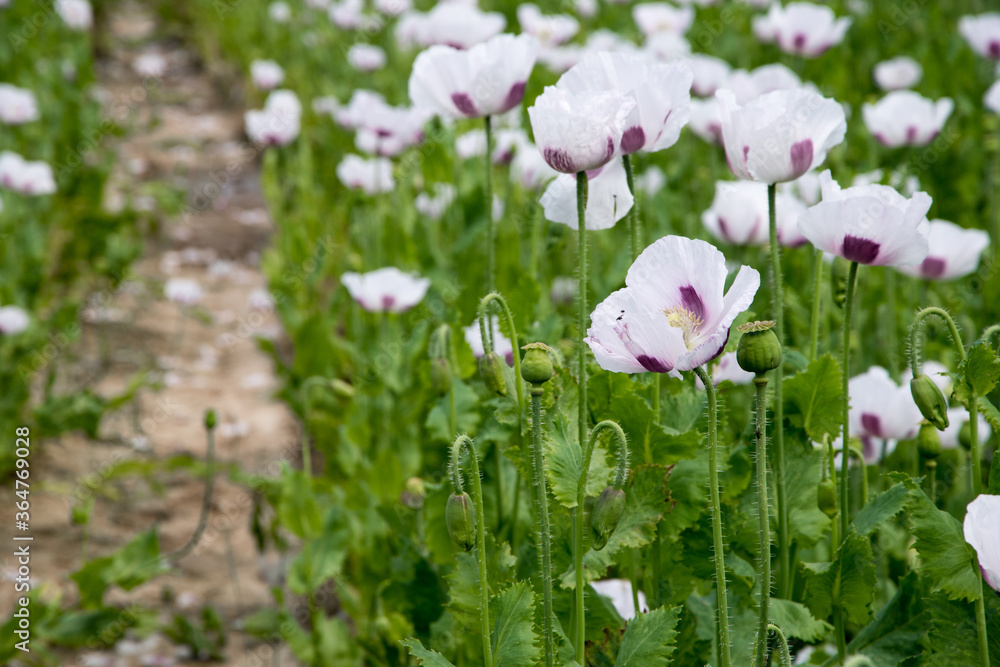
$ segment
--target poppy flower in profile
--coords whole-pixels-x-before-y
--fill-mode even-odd
[[[424,297],[430,285],[430,280],[406,273],[394,267],[385,267],[363,274],[348,272],[341,275],[341,281],[352,297],[361,307],[370,312],[385,312],[400,313],[408,310],[419,303]]]
[[[731,325],[739,314],[749,308],[760,285],[760,274],[748,265],[741,267],[728,291],[724,289],[728,272],[723,254],[708,242],[677,236],[665,236],[647,247],[633,263],[626,276],[626,287],[613,293],[594,309],[586,340],[601,367],[612,372],[636,373],[645,371],[678,375],[680,371],[692,370],[718,356],[728,341]]]
[[[614,159],[605,166],[587,172],[588,182],[588,191],[585,209],[585,227],[589,230],[607,229],[623,218],[633,206],[634,198],[628,187],[627,178],[621,159]],[[548,187],[540,200],[546,220],[564,224],[576,230],[578,225],[576,178],[568,174],[560,174]]]
[[[565,14],[551,15],[542,14],[538,6],[532,3],[523,3],[518,6],[516,13],[522,31],[535,37],[542,46],[549,47],[557,46],[566,42],[573,38],[579,32],[579,22],[574,17]]]
[[[701,97],[709,97],[714,95],[717,90],[727,86],[732,68],[728,63],[720,59],[706,54],[694,53],[684,60],[685,63],[691,71],[693,76],[691,91],[694,95]]]
[[[923,192],[916,192],[908,199],[888,185],[865,185],[841,189],[826,170],[821,175],[822,201],[804,212],[799,219],[799,230],[815,247],[848,260],[868,265],[883,266],[918,265],[925,259],[928,253],[929,222],[925,216],[932,202],[930,196]]]
[[[864,104],[862,108],[863,118],[868,129],[879,142],[889,147],[912,146],[923,146],[929,144],[938,135],[954,108],[953,102],[949,97],[933,101],[909,90],[892,91],[875,104]]]
[[[34,196],[53,194],[56,190],[56,185],[52,169],[47,163],[40,161],[28,161],[18,154],[11,151],[1,151],[0,156],[0,186],[22,194]]]
[[[16,335],[22,332],[28,328],[30,322],[30,318],[27,311],[17,306],[4,306],[0,308],[0,334],[8,336]]]
[[[368,73],[376,71],[385,67],[387,60],[387,56],[384,50],[380,46],[358,43],[351,46],[347,52],[347,59],[349,64],[355,69],[359,71]]]
[[[779,90],[801,89],[804,85],[798,75],[781,63],[771,63],[748,71],[741,69],[732,71],[723,87],[733,91],[738,104],[745,105],[763,95]]]
[[[302,106],[294,92],[287,90],[277,90],[270,93],[262,110],[248,110],[245,114],[246,133],[253,141],[266,146],[286,146],[300,134]]]
[[[633,18],[640,31],[647,36],[659,33],[685,34],[692,24],[694,19],[694,10],[690,7],[679,8],[664,2],[648,2],[633,6],[632,12]]]
[[[776,43],[780,49],[787,53],[811,58],[821,55],[833,46],[841,42],[851,24],[851,18],[846,17],[838,19],[831,8],[806,2],[792,2],[783,7],[779,4],[772,5],[767,15],[755,18],[753,22],[753,31],[760,41]]]
[[[284,81],[285,73],[281,66],[273,60],[253,60],[250,65],[251,79],[255,87],[261,90],[271,90],[280,85]]]
[[[981,254],[990,245],[990,236],[986,231],[975,229],[965,229],[954,223],[943,220],[931,220],[928,239],[929,252],[921,263],[899,267],[900,271],[908,275],[929,280],[951,280],[969,275],[978,268]]]
[[[743,106],[738,105],[731,91],[724,89],[717,92],[716,96],[720,103],[720,117],[727,161],[732,172],[739,178],[771,184],[794,180],[823,162],[828,151],[843,141],[846,131],[846,119],[843,107],[837,102],[804,88],[788,90],[779,90],[764,95]]]
[[[10,84],[0,83],[0,122],[10,125],[18,125],[37,120],[40,117],[34,92]]]
[[[349,188],[357,190],[361,190],[370,195],[391,192],[395,187],[391,161],[384,158],[376,158],[366,159],[354,154],[349,154],[337,165],[336,174],[343,184]]]
[[[537,39],[529,35],[513,35],[505,34],[493,38],[466,51],[440,45],[433,46],[417,55],[409,81],[409,96],[415,106],[431,109],[440,114],[456,118],[476,118],[505,113],[522,103],[527,80],[535,64],[538,47]]]
[[[958,27],[960,33],[978,54],[992,60],[1000,61],[1000,13],[993,12],[976,15],[964,16],[959,20]]]
[[[877,63],[873,70],[873,76],[878,86],[882,89],[888,91],[911,88],[919,82],[923,75],[923,70],[920,64],[913,59],[905,56],[901,56]]]
[[[966,542],[976,551],[983,579],[992,588],[1000,594],[1000,495],[981,494],[969,503],[963,525],[963,531]]]
[[[892,379],[887,370],[878,366],[873,366],[865,372],[850,379],[848,389],[851,407],[849,412],[850,430],[852,434],[882,440],[905,440],[916,435],[922,416],[912,397],[908,384],[898,385]]]
[[[718,181],[712,206],[702,214],[702,223],[715,238],[732,245],[766,245],[769,241],[769,216],[766,184],[750,181]],[[776,222],[778,242],[785,247],[797,247],[807,242],[797,228],[798,217],[807,209],[806,205],[793,195],[786,192],[777,192],[776,197]]]

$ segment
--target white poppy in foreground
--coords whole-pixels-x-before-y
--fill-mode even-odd
[[[846,131],[845,109],[837,102],[806,89],[780,90],[766,94],[743,106],[737,103],[732,92],[724,89],[715,94],[720,103],[720,117],[728,165],[737,177],[771,184],[792,180],[823,163],[829,150],[843,141]]]
[[[943,220],[931,220],[928,239],[929,253],[919,265],[900,266],[899,270],[908,275],[929,280],[951,280],[969,275],[978,268],[981,254],[990,245],[990,237],[986,231],[975,229],[965,229],[954,223]]]
[[[597,230],[610,228],[625,216],[634,204],[634,198],[628,187],[626,174],[621,159],[615,159],[603,167],[587,172],[588,184],[588,192],[585,210],[585,227],[589,230]],[[564,224],[574,229],[578,229],[578,220],[576,186],[576,177],[568,174],[561,174],[548,187],[540,200],[546,220]]]
[[[693,77],[691,90],[693,94],[702,97],[713,96],[717,90],[726,86],[730,76],[731,68],[727,62],[715,57],[699,53],[693,53],[684,62],[691,71]]]
[[[841,42],[851,24],[851,19],[847,17],[837,19],[831,8],[806,2],[792,2],[783,7],[779,4],[772,5],[767,16],[754,18],[754,32],[761,41],[773,41],[786,53],[808,57],[816,57],[824,53],[833,46]]]
[[[445,46],[433,46],[417,55],[409,81],[409,96],[415,106],[429,108],[450,117],[478,118],[506,112],[522,103],[527,80],[531,73],[537,56],[537,40],[529,35],[500,35],[464,51]]]
[[[0,83],[0,122],[10,125],[18,125],[37,120],[39,116],[36,99],[32,91],[8,84]]]
[[[261,90],[271,90],[280,85],[284,81],[285,73],[281,66],[273,60],[253,60],[250,65],[251,79],[255,87]]]
[[[543,46],[556,46],[566,42],[576,35],[579,30],[579,23],[574,17],[565,14],[551,15],[543,15],[537,5],[530,3],[523,3],[518,6],[516,13],[522,31],[535,37]]]
[[[395,186],[392,170],[392,163],[386,158],[376,158],[366,159],[354,154],[349,154],[337,165],[336,174],[343,184],[349,188],[363,190],[366,194],[373,195],[392,191]]]
[[[716,238],[731,245],[764,245],[768,243],[769,233],[767,188],[765,184],[749,181],[718,181],[715,187],[715,193],[711,207],[702,213],[702,221],[707,230]]]
[[[547,163],[558,172],[573,174],[598,168],[608,163],[615,155],[625,129],[625,122],[635,105],[635,100],[616,91],[571,93],[556,86],[548,86],[528,110],[534,136],[538,148]]]
[[[180,278],[171,278],[166,283],[164,289],[164,294],[168,300],[181,305],[195,305],[201,301],[203,293],[199,283],[192,279]]]
[[[993,113],[1000,114],[1000,80],[993,83],[984,96],[984,104],[988,110],[992,111]]]
[[[644,58],[624,53],[602,53],[590,54],[560,78],[556,87],[575,95],[585,93],[598,94],[604,91],[616,91],[636,102],[626,119],[619,146],[621,154],[630,154],[638,151],[655,152],[668,148],[678,141],[680,131],[690,118],[690,90],[692,83],[692,73],[684,63],[659,64]]]
[[[363,274],[348,272],[341,275],[341,281],[352,297],[362,308],[371,312],[386,312],[399,313],[409,310],[423,299],[430,285],[430,279],[417,277],[393,267],[385,267]]]
[[[626,276],[626,287],[613,293],[594,309],[586,340],[601,367],[612,372],[636,373],[645,371],[675,375],[701,366],[720,354],[728,341],[731,324],[740,313],[749,308],[760,285],[760,274],[748,265],[741,267],[728,292],[724,293],[727,270],[723,254],[708,242],[677,236],[665,236],[647,247],[633,263]]]
[[[868,265],[897,266],[920,264],[928,254],[929,223],[926,216],[932,202],[930,196],[923,192],[917,192],[910,198],[904,197],[891,187],[883,185],[856,186],[842,190],[826,170],[820,175],[824,200],[803,213],[799,220],[800,231],[815,247],[848,260]]]
[[[1000,495],[981,494],[969,503],[963,525],[965,541],[975,549],[984,581],[996,591],[1000,593]]]
[[[872,366],[869,370],[849,380],[850,409],[849,414],[850,432],[854,435],[882,440],[904,440],[916,435],[919,425],[923,418],[912,397],[908,384],[898,385],[892,380],[887,370],[878,366]]]
[[[591,585],[598,594],[611,600],[614,607],[623,620],[628,621],[632,619],[637,615],[632,594],[632,585],[629,579],[607,579],[591,582]],[[637,597],[641,611],[645,612],[649,611],[646,597],[642,591],[637,591]]]
[[[1000,61],[1000,13],[993,12],[976,15],[964,16],[959,20],[958,27],[960,33],[974,50],[982,56],[994,60]]]
[[[878,86],[882,89],[888,91],[911,88],[921,80],[923,73],[921,65],[913,59],[905,56],[901,56],[877,63],[873,70],[873,76]]]
[[[501,330],[499,319],[496,315],[491,315],[489,325],[493,343],[493,351],[506,360],[509,366],[513,364],[513,346],[510,340]],[[477,359],[485,354],[479,320],[475,319],[469,326],[463,328],[464,336],[467,343]]]
[[[250,110],[245,113],[246,133],[252,141],[267,146],[283,146],[290,143],[299,135],[301,124],[301,105],[294,92],[287,90],[275,90],[268,97],[263,110]]]
[[[691,26],[694,19],[694,10],[690,7],[679,8],[664,2],[649,2],[636,5],[632,10],[633,19],[641,32],[647,36],[659,33],[670,33],[683,36]]]
[[[55,7],[57,12],[69,28],[81,31],[90,29],[93,24],[93,11],[92,6],[88,0],[56,0]]]
[[[17,306],[5,306],[0,308],[0,334],[5,335],[16,335],[22,332],[28,328],[30,321],[28,313],[23,309]]]
[[[380,46],[358,43],[351,46],[347,52],[347,59],[349,64],[355,69],[362,72],[373,72],[383,68],[387,62],[387,57],[385,52]]]
[[[938,135],[955,106],[950,98],[943,98],[934,102],[910,90],[899,90],[888,94],[875,104],[864,104],[862,108],[863,118],[868,129],[879,142],[889,147],[912,146],[923,146],[928,144]]]
[[[51,167],[47,163],[40,161],[28,161],[18,154],[10,151],[2,151],[0,155],[0,186],[22,194],[31,195],[47,195],[56,192],[56,185]]]

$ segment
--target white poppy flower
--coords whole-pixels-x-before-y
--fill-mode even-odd
[[[380,47],[375,45],[358,43],[351,46],[347,52],[347,59],[349,64],[355,69],[362,72],[372,72],[384,68],[387,62],[387,57],[385,51]]]
[[[542,46],[557,46],[566,42],[574,37],[579,32],[579,22],[573,17],[565,14],[551,15],[542,14],[538,6],[532,3],[523,3],[518,6],[516,13],[522,31],[535,37]]]
[[[731,91],[723,89],[715,95],[720,102],[720,116],[727,159],[730,168],[739,178],[769,183],[775,183],[793,180],[823,163],[829,150],[843,141],[846,130],[846,120],[843,107],[837,102],[805,89],[783,90],[768,93],[740,107]]]
[[[0,308],[0,335],[10,336],[19,334],[28,328],[30,321],[28,313],[23,309],[17,306],[5,306]]]
[[[659,33],[670,33],[683,36],[691,26],[694,20],[694,10],[690,7],[679,8],[664,2],[648,2],[634,6],[632,10],[633,19],[641,32],[647,36]]]
[[[613,293],[594,309],[586,340],[601,367],[612,372],[636,373],[645,371],[678,375],[678,371],[692,370],[721,354],[728,340],[731,324],[740,313],[749,308],[760,285],[760,275],[754,268],[742,266],[728,292],[724,293],[727,271],[724,255],[708,242],[676,236],[667,236],[658,240],[644,250],[630,268],[626,277],[626,287]]]
[[[873,70],[873,76],[878,86],[882,89],[888,91],[911,88],[919,82],[923,75],[923,70],[920,64],[913,59],[905,56],[901,56],[877,63]]]
[[[499,319],[496,315],[491,315],[489,325],[491,331],[493,344],[493,351],[507,361],[508,365],[513,365],[513,346],[510,340],[501,330]],[[475,319],[469,326],[463,328],[464,336],[476,359],[482,357],[485,353],[479,320]]]
[[[754,19],[754,32],[761,41],[768,42],[773,41],[786,53],[808,57],[816,57],[824,53],[833,46],[841,42],[851,24],[852,19],[848,17],[837,19],[831,8],[806,2],[792,2],[783,7],[778,4],[772,5],[766,17],[758,17]]]
[[[986,231],[975,229],[965,229],[951,222],[937,219],[930,222],[928,241],[929,251],[924,260],[919,264],[898,267],[900,271],[912,276],[929,280],[951,280],[969,275],[978,268],[981,254],[990,245],[990,236]]]
[[[655,165],[651,165],[646,168],[644,172],[634,177],[634,184],[637,191],[641,191],[646,197],[651,198],[655,196],[666,184],[666,177],[662,169]]]
[[[449,183],[438,183],[434,185],[434,195],[427,192],[418,193],[414,201],[414,205],[418,212],[433,220],[440,220],[456,198],[456,190],[455,186]]]
[[[690,115],[689,126],[692,132],[708,143],[723,145],[722,131],[719,108],[719,102],[715,97],[703,99],[692,98],[690,105]]]
[[[765,184],[749,181],[718,181],[715,187],[715,194],[711,207],[702,213],[702,221],[707,230],[717,239],[732,245],[764,245],[768,243],[769,232],[767,188]]]
[[[520,183],[522,187],[531,190],[539,189],[559,174],[550,167],[534,144],[527,143],[518,147],[511,164],[511,177]]]
[[[633,206],[634,198],[628,187],[626,174],[621,159],[615,159],[603,167],[587,172],[588,182],[588,192],[585,210],[585,227],[589,230],[607,229],[623,218]],[[578,228],[576,177],[569,174],[561,174],[549,186],[541,198],[540,202],[547,220],[564,224],[574,229]]]
[[[626,118],[624,128],[618,148],[623,155],[639,151],[654,152],[668,148],[678,140],[681,129],[688,122],[690,115],[690,93],[692,73],[685,63],[659,64],[644,58],[622,53],[600,53],[589,55],[559,79],[556,87],[577,96],[584,93],[599,94],[604,91],[614,91],[634,100],[634,105]]]
[[[180,278],[171,278],[166,283],[164,289],[164,294],[169,301],[183,305],[194,305],[201,301],[203,293],[199,283],[192,279]]]
[[[1000,496],[986,494],[982,494],[972,500],[967,507],[967,511],[963,524],[963,531],[966,542],[974,548],[977,554],[980,568],[984,581],[996,591],[1000,593]]]
[[[958,27],[960,33],[974,50],[980,55],[993,60],[1000,61],[1000,13],[993,12],[976,15],[964,16],[959,20]]]
[[[16,153],[9,151],[1,151],[0,156],[0,186],[22,194],[31,195],[47,195],[56,192],[56,185],[51,167],[47,163],[40,161],[28,161]]]
[[[647,599],[642,591],[638,591],[637,594],[640,610],[635,610],[632,592],[632,585],[629,579],[606,579],[592,582],[590,584],[599,595],[610,599],[616,610],[623,620],[629,621],[637,616],[637,611],[648,611]]]
[[[794,72],[778,62],[758,67],[750,71],[740,69],[731,72],[724,87],[732,90],[737,102],[741,105],[745,105],[763,95],[779,90],[791,90],[803,87],[801,80]]]
[[[482,12],[477,6],[457,3],[437,3],[431,11],[424,15],[414,28],[416,42],[424,46],[445,45],[460,49],[467,49],[475,45],[486,41],[500,34],[506,25],[506,20],[503,15],[497,12]]]
[[[373,195],[390,192],[395,188],[392,163],[386,158],[376,158],[366,159],[354,154],[347,154],[337,167],[335,172],[341,181],[347,188],[363,190],[366,194]]]
[[[691,53],[690,43],[681,35],[669,32],[660,32],[649,35],[646,39],[642,49],[643,54],[651,56],[655,60],[667,63],[686,59]]]
[[[691,92],[700,97],[709,97],[714,95],[717,90],[727,86],[731,71],[730,65],[721,59],[701,53],[694,53],[683,61],[692,72],[693,78]]]
[[[8,84],[0,83],[0,122],[10,125],[18,125],[37,120],[39,115],[36,99],[32,91]]]
[[[870,265],[898,266],[920,264],[928,254],[929,223],[926,216],[932,202],[930,196],[923,192],[917,192],[910,198],[904,197],[891,187],[882,185],[857,186],[842,190],[826,170],[820,175],[824,201],[805,211],[799,219],[800,232],[816,247],[848,260]]]
[[[864,373],[850,379],[848,389],[850,400],[849,420],[851,433],[861,437],[866,436],[880,440],[903,440],[911,438],[916,435],[919,425],[923,418],[912,397],[908,384],[897,385],[883,367],[873,366]]]
[[[409,95],[415,106],[431,109],[445,116],[475,118],[505,113],[522,103],[527,80],[534,66],[538,45],[537,40],[529,35],[499,35],[466,51],[444,46],[432,46],[417,56],[409,81]]]
[[[253,60],[250,65],[251,79],[255,87],[261,90],[271,90],[280,85],[284,80],[285,75],[282,67],[272,60]]]
[[[55,7],[57,12],[69,28],[81,31],[90,29],[93,24],[93,11],[92,6],[88,0],[56,0]]]
[[[255,142],[268,146],[283,146],[290,143],[299,135],[301,124],[301,105],[294,92],[287,90],[275,90],[268,97],[263,110],[250,110],[245,113],[245,122],[247,135]]]
[[[362,308],[371,312],[387,312],[400,313],[410,309],[423,299],[430,285],[430,280],[406,273],[394,267],[385,267],[363,274],[348,272],[341,275],[341,281],[352,297]]]
[[[291,17],[291,11],[290,6],[285,2],[280,0],[270,4],[268,8],[268,14],[270,19],[277,23],[287,23]]]
[[[931,142],[939,133],[954,108],[953,101],[949,98],[942,98],[934,102],[910,90],[898,90],[889,93],[875,104],[864,104],[862,108],[863,118],[868,129],[879,142],[889,147],[910,146],[924,146]]]

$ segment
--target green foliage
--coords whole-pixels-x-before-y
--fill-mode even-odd
[[[785,415],[791,424],[804,430],[812,441],[822,442],[825,436],[833,437],[839,434],[841,427],[842,376],[840,366],[833,356],[827,354],[814,359],[806,369],[787,379],[784,386]]]
[[[905,508],[910,499],[910,491],[904,483],[896,483],[884,492],[876,495],[860,510],[853,520],[854,529],[862,536],[867,536],[871,534],[884,522],[896,515]]]
[[[830,624],[822,620],[818,620],[811,615],[808,608],[798,602],[776,598],[771,598],[769,606],[769,617],[771,622],[781,628],[785,635],[790,638],[794,637],[811,643],[821,641],[833,629]]]
[[[925,609],[920,593],[916,574],[911,573],[904,578],[894,596],[878,613],[872,623],[861,629],[848,646],[849,652],[863,654],[873,661],[876,667],[895,667],[908,659],[921,654],[923,650],[921,642],[929,627],[930,616]]]
[[[495,618],[492,641],[495,663],[514,667],[529,667],[537,663],[540,655],[538,640],[533,628],[534,608],[534,594],[526,582],[517,582],[491,600],[490,609],[491,618]]]
[[[851,623],[866,624],[870,618],[876,580],[875,559],[868,539],[851,530],[838,548],[833,562],[815,563],[804,563],[803,567],[806,589],[805,595],[807,604],[815,617],[826,618],[832,614],[834,607],[840,608]]]
[[[615,667],[655,667],[665,664],[674,650],[674,643],[677,635],[676,630],[680,608],[676,607],[672,608],[661,607],[647,613],[639,614],[628,623],[618,651]]]
[[[401,644],[409,650],[410,655],[414,656],[418,660],[418,664],[427,667],[454,667],[453,663],[444,658],[441,654],[435,651],[426,649],[418,639],[407,639],[401,641]]]
[[[139,534],[127,544],[109,556],[93,559],[71,576],[78,586],[82,606],[95,609],[101,607],[106,590],[112,586],[118,586],[126,590],[131,590],[167,570],[166,566],[160,554],[158,538],[154,529]]]
[[[551,493],[564,507],[573,508],[577,506],[577,502],[583,455],[574,429],[571,433],[569,420],[563,415],[558,414],[553,417],[545,444],[546,458],[546,470]],[[595,443],[587,481],[586,496],[596,496],[607,484],[612,471],[606,460],[606,449]]]
[[[953,387],[953,397],[968,406],[973,395],[978,397],[985,396],[989,393],[1000,379],[1000,359],[992,348],[984,341],[969,348],[966,358],[959,367]]]
[[[907,514],[911,531],[916,539],[914,545],[920,557],[920,570],[922,575],[932,582],[932,591],[942,591],[951,599],[976,600],[979,596],[979,575],[974,566],[974,551],[965,541],[961,523],[948,513],[938,509],[920,489],[912,487],[910,504]]]

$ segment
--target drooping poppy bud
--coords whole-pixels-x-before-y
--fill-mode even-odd
[[[504,371],[504,363],[496,352],[490,352],[479,358],[479,366],[480,374],[488,390],[498,395],[503,396],[507,395],[507,389]]]
[[[591,518],[593,549],[598,551],[604,548],[617,527],[623,513],[626,501],[624,491],[608,485],[596,500],[593,509]]]
[[[521,364],[521,375],[524,380],[533,384],[541,384],[547,382],[554,374],[554,365],[550,354],[551,348],[543,343],[538,342],[527,344],[521,348],[526,351]]]
[[[817,491],[817,504],[819,509],[830,518],[834,517],[838,514],[837,503],[837,493],[836,486],[831,478],[827,478],[819,483]]]
[[[475,532],[476,522],[473,504],[472,500],[468,493],[457,494],[452,493],[449,497],[446,507],[446,522],[449,534],[453,542],[464,549],[469,550],[475,542]]]
[[[948,427],[949,423],[947,412],[947,402],[939,387],[926,375],[922,373],[912,378],[910,382],[911,395],[924,418],[940,431]]]
[[[740,367],[745,371],[761,375],[776,368],[781,364],[782,356],[782,346],[772,329],[774,321],[760,321],[743,325],[737,328],[742,334],[737,347],[737,360]]]
[[[450,361],[445,357],[430,359],[430,375],[432,390],[438,395],[444,395],[451,387],[452,381]]]

